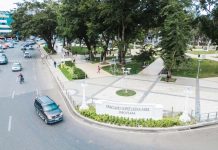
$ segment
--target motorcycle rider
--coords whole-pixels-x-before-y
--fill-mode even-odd
[[[20,83],[24,82],[24,78],[21,72],[18,76],[19,80],[20,78]]]

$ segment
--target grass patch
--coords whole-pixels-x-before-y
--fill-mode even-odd
[[[129,89],[125,90],[127,89],[124,89],[116,91],[116,94],[120,96],[132,96],[136,94],[136,92],[132,90],[127,90]]]
[[[206,51],[202,50],[200,51],[188,51],[188,53],[197,55],[200,54],[214,54],[218,53],[218,51],[212,50],[210,50]]]
[[[64,47],[68,50],[69,50],[74,54],[85,55],[89,53],[88,48],[86,47],[74,46],[70,46],[72,47]],[[103,51],[103,48],[99,47],[96,48],[97,53],[101,53],[99,52]]]
[[[43,47],[44,49],[48,54],[51,53],[52,50],[47,47],[49,46],[45,46]]]
[[[143,68],[142,69],[143,63],[144,62],[138,62],[133,60],[132,62],[126,64],[125,67],[126,68],[131,68],[130,73],[131,74],[138,74]],[[103,67],[102,68],[103,70],[111,74],[118,75],[123,75],[122,67],[124,66],[117,64],[114,66],[113,64],[111,67],[111,65]]]
[[[178,67],[177,69],[173,69],[172,72],[174,76],[190,77],[195,78],[196,78],[197,74],[198,64],[198,60],[196,59],[189,59],[186,65],[181,66],[183,67]],[[200,67],[199,78],[218,77],[218,62],[210,60],[202,60],[200,63]]]
[[[169,78],[167,81],[167,77],[161,77],[161,81],[170,82],[175,82],[176,80],[176,78]]]

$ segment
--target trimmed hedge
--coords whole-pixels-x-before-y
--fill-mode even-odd
[[[86,117],[90,118],[96,121],[101,122],[112,124],[120,126],[140,127],[169,127],[182,125],[182,123],[177,116],[177,118],[164,118],[161,120],[157,120],[147,119],[149,120],[141,119],[132,119],[121,117],[112,116],[108,115],[100,115],[96,114],[96,111],[94,107],[90,107],[89,109],[85,110],[78,110],[81,114],[82,115]]]

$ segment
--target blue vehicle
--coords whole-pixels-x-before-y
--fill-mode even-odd
[[[0,64],[7,64],[8,62],[7,56],[4,54],[4,56],[1,52],[0,59]]]

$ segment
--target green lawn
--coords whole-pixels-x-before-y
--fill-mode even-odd
[[[200,54],[216,54],[217,53],[218,55],[218,51],[213,50],[203,51],[205,50],[202,50],[198,51],[188,51],[188,53],[197,55]]]
[[[218,77],[218,62],[210,60],[202,60],[200,63],[200,69],[199,78],[216,77]],[[198,66],[198,60],[196,59],[190,59],[189,64],[179,69],[173,69],[172,72],[174,76],[190,77],[195,78],[196,78]]]
[[[88,50],[87,47],[73,46],[71,47],[71,51],[74,55],[76,53],[82,55],[88,54]],[[97,53],[101,52],[102,50],[103,52],[103,48],[99,47],[96,48]]]
[[[125,67],[127,68],[131,68],[130,73],[131,74],[138,74],[143,68],[142,69],[143,63],[141,62],[132,61],[132,62],[126,64]],[[102,69],[110,73],[110,74],[114,74],[114,69],[115,71],[115,75],[123,75],[122,69],[120,68],[124,67],[118,64],[117,65],[113,66],[115,65],[109,66],[111,65],[103,67],[102,68]]]
[[[124,89],[116,91],[116,94],[120,96],[132,96],[136,94],[136,92],[132,90]]]

